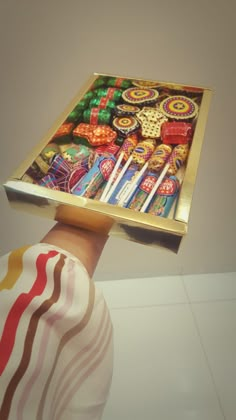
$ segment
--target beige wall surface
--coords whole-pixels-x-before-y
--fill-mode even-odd
[[[37,1],[29,0],[0,0],[0,107],[0,136],[0,182],[4,181],[45,133],[91,73],[98,72],[148,78],[211,87],[214,91],[199,168],[192,208],[188,235],[184,240],[177,256],[167,251],[143,246],[114,238],[110,239],[98,266],[95,278],[99,280],[195,273],[236,271],[235,252],[235,109],[235,41],[236,37],[235,22],[235,4],[234,0],[224,1],[162,1],[157,0],[112,2],[107,0],[94,1],[62,0]],[[3,191],[1,191],[0,248],[1,254],[22,244],[35,242],[41,238],[52,223],[46,220],[11,210]]]

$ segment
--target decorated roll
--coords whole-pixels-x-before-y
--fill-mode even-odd
[[[117,102],[120,100],[122,93],[123,92],[119,89],[114,88],[110,87],[111,88],[101,88],[94,91],[94,92],[98,98],[105,97],[106,97],[110,100]]]
[[[138,138],[136,134],[135,134],[128,136],[125,140],[117,155],[118,158],[122,152],[124,152],[124,156],[123,160],[126,161],[128,160],[129,156],[130,156],[137,145],[138,143]]]
[[[77,123],[82,122],[83,116],[83,110],[75,109],[71,111],[66,120],[66,122],[70,122]]]
[[[86,101],[90,101],[94,96],[94,92],[90,90],[91,91],[86,92],[83,97],[84,100]]]
[[[114,109],[116,105],[115,102],[106,97],[101,97],[103,98],[93,98],[89,103],[89,107],[92,108],[96,108],[112,110]]]
[[[80,144],[81,145],[75,144],[71,144],[63,147],[64,148],[60,147],[61,153],[64,159],[66,159],[70,164],[80,163],[81,166],[87,166],[88,160],[91,154],[94,153],[91,148],[89,148],[84,145]]]
[[[52,162],[48,171],[48,174],[52,174],[54,175],[56,179],[65,178],[71,171],[71,167],[68,161],[67,161],[59,154],[55,156]]]
[[[76,195],[83,196],[88,198],[92,198],[96,193],[103,182],[107,181],[114,167],[116,160],[113,156],[108,157],[100,156],[95,162],[91,169],[89,171],[75,187],[73,188],[72,193]]]
[[[83,119],[85,123],[89,123],[93,125],[102,124],[109,124],[111,117],[111,113],[109,110],[105,109],[96,108],[92,108],[84,111],[83,115]]]
[[[86,98],[84,98],[80,100],[76,106],[75,105],[74,111],[83,111],[88,107],[89,101],[93,98],[89,99],[89,97]],[[88,93],[90,93],[89,91]]]
[[[48,171],[50,166],[42,157],[40,154],[35,160],[35,163],[43,174],[47,174]]]
[[[176,176],[170,176],[168,179],[168,177],[164,179],[164,180],[159,187],[156,194],[150,204],[147,211],[150,214],[163,217],[167,217],[175,200],[179,190],[180,186],[179,182]]]
[[[154,150],[156,145],[156,141],[152,139],[146,139],[138,143],[134,150],[132,154],[133,159],[133,163],[137,164],[139,166],[143,166],[148,160],[151,156]]]
[[[160,144],[155,149],[149,160],[148,165],[149,170],[153,171],[158,172],[162,169],[169,158],[172,152],[172,148],[170,145]]]
[[[60,188],[57,183],[57,180],[54,174],[46,174],[40,181],[39,179],[38,185],[54,190],[60,191]]]
[[[130,80],[122,78],[110,77],[108,80],[107,85],[113,87],[126,89],[130,87],[132,83]]]
[[[152,190],[156,182],[158,177],[157,173],[152,172],[150,171],[144,178],[139,185],[136,190],[134,194],[131,198],[127,206],[129,208],[136,211],[139,211],[142,207],[146,199]]]
[[[59,145],[58,145],[55,143],[51,142],[42,150],[41,155],[44,160],[50,164],[54,156],[59,153]]]
[[[87,173],[88,171],[86,167],[79,164],[75,164],[72,170],[68,176],[67,179],[66,191],[70,193],[71,193],[73,189],[78,183]]]
[[[137,174],[138,174],[139,170],[138,166],[134,164],[131,164],[128,169],[123,176],[112,194],[108,201],[108,203],[113,204],[117,204],[124,196],[132,181]]]
[[[107,81],[107,77],[103,77],[101,76],[99,77],[94,81],[93,86],[92,88],[95,89],[100,88],[100,87],[105,85]]]
[[[180,144],[175,147],[168,161],[168,162],[170,165],[170,166],[167,172],[167,175],[175,175],[181,166],[183,165],[187,158],[189,151],[189,145],[187,144]]]

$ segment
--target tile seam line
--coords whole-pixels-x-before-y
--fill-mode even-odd
[[[190,302],[186,301],[175,303],[165,303],[145,305],[138,305],[122,306],[118,306],[116,307],[110,306],[108,301],[107,299],[107,303],[109,307],[109,309],[114,310],[131,309],[143,309],[157,307],[168,306],[172,307],[173,306],[188,305],[189,307],[189,303]]]
[[[194,304],[190,299],[186,285],[184,279],[182,279],[183,285],[189,302],[189,306],[194,324],[196,329],[197,333],[203,353],[204,355],[208,370],[209,371],[215,394],[217,398],[218,403],[221,414],[224,420],[227,420],[221,401],[221,400],[215,380],[215,379],[212,368],[211,367],[210,360],[207,354],[203,341],[198,323],[192,305]],[[206,302],[197,302],[200,303],[210,303],[208,302],[214,303],[214,301],[208,301]],[[234,300],[236,299],[231,299]]]
[[[190,301],[188,297],[188,301],[177,302],[169,303],[158,303],[154,304],[138,305],[117,306],[115,306],[109,305],[109,302],[104,293],[104,296],[108,305],[111,310],[133,309],[138,309],[138,308],[142,309],[155,307],[166,306],[177,306],[182,305],[201,304],[216,303],[236,301],[236,298],[228,299],[211,300],[197,301]]]

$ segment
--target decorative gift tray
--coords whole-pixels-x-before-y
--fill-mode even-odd
[[[4,185],[10,202],[15,207],[60,221],[96,231],[112,234],[145,244],[164,246],[176,252],[187,229],[192,197],[211,95],[211,91],[206,88],[115,76],[94,74],[63,113],[41,142],[33,151]]]

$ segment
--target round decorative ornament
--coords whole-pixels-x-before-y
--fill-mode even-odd
[[[118,117],[114,118],[113,123],[112,121],[113,127],[121,136],[127,136],[139,129],[139,123],[135,117],[131,116],[125,116],[123,117]]]
[[[157,90],[149,88],[143,88],[133,87],[135,88],[130,88],[124,91],[122,95],[123,100],[126,102],[133,104],[141,105],[154,103],[158,100],[159,93]]]
[[[136,106],[128,104],[119,104],[121,105],[117,105],[115,109],[115,114],[118,116],[125,116],[134,115],[141,110],[140,109],[140,108]]]
[[[197,115],[198,111],[198,105],[192,100],[187,97],[179,95],[180,96],[173,96],[169,97],[161,102],[160,105],[160,111],[165,115],[170,118],[175,119],[187,119],[192,118]]]

